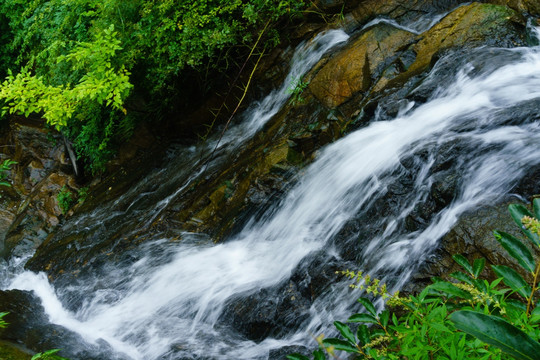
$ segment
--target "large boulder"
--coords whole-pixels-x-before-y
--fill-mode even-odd
[[[385,24],[379,24],[364,31],[355,41],[351,41],[346,47],[332,57],[314,76],[310,83],[309,89],[321,103],[330,108],[335,108],[354,98],[356,102],[392,87],[401,87],[410,79],[428,70],[440,55],[449,51],[482,46],[513,47],[525,45],[525,20],[516,12],[508,7],[490,4],[474,3],[459,7],[447,15],[436,25],[419,35]]]
[[[41,352],[60,347],[62,348],[60,355],[75,360],[96,360],[100,359],[123,360],[127,359],[122,355],[113,353],[111,348],[105,341],[99,341],[95,344],[89,344],[79,335],[62,326],[50,323],[48,318],[40,301],[32,292],[17,290],[0,291],[0,309],[10,313],[3,318],[9,325],[5,328],[0,330],[0,340],[7,341],[11,344],[18,344],[35,352]]]
[[[469,48],[480,46],[512,47],[522,45],[524,42],[522,29],[525,21],[513,10],[507,7],[489,4],[472,3],[458,8],[445,17],[436,25],[419,37],[418,42],[411,48],[417,55],[416,59],[408,70],[414,73],[425,70],[431,63],[434,55],[442,51],[452,48],[465,46]]]
[[[379,24],[365,32],[324,66],[310,83],[309,88],[314,95],[326,106],[332,108],[339,106],[357,92],[365,92],[369,90],[372,84],[372,77],[386,65],[395,59],[396,55],[414,41],[415,35],[407,31],[385,24]]]

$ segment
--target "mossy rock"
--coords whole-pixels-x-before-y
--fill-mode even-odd
[[[473,3],[458,8],[445,17],[436,25],[421,35],[418,42],[412,48],[417,55],[415,62],[411,65],[408,71],[414,73],[425,70],[431,63],[434,55],[444,50],[456,47],[499,46],[509,47],[523,45],[523,39],[516,27],[525,26],[524,20],[513,10],[508,7],[490,4]]]
[[[309,89],[321,103],[330,108],[336,108],[358,92],[367,92],[371,86],[372,80],[381,69],[383,64],[391,62],[402,49],[411,44],[415,37],[413,33],[384,24],[379,24],[364,33],[342,51],[334,57],[321,69],[310,83]]]
[[[0,359],[5,360],[30,360],[32,356],[28,353],[20,349],[20,347],[12,343],[5,341],[0,341]]]

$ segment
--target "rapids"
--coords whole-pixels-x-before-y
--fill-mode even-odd
[[[507,112],[526,104],[540,104],[540,48],[509,49],[479,49],[470,61],[455,60],[461,67],[444,86],[438,87],[426,103],[409,102],[395,118],[388,120],[378,118],[323,149],[281,201],[225,242],[216,244],[202,234],[183,234],[182,242],[171,242],[164,237],[142,245],[141,251],[149,254],[127,268],[111,268],[107,277],[95,280],[109,285],[95,290],[94,284],[74,284],[70,290],[84,294],[85,302],[75,311],[68,311],[57,295],[64,290],[51,287],[44,273],[20,272],[9,277],[2,288],[32,290],[39,296],[51,321],[79,333],[89,342],[106,341],[123,358],[140,360],[190,358],[235,359],[266,359],[270,350],[292,345],[315,346],[311,335],[329,331],[332,320],[347,318],[355,297],[343,284],[337,284],[314,302],[303,325],[277,338],[269,337],[258,343],[247,340],[219,320],[230,299],[284,283],[301,261],[319,250],[338,257],[342,254],[337,236],[348,222],[368,215],[400,177],[413,173],[408,191],[392,209],[374,222],[372,236],[351,236],[357,244],[357,260],[364,271],[387,278],[396,289],[402,286],[436,246],[439,239],[454,225],[461,214],[480,205],[495,201],[508,193],[529,167],[540,164],[540,125],[533,110],[516,119]],[[283,86],[248,111],[239,125],[229,131],[219,146],[230,151],[257,132],[287,101],[287,84],[308,70],[326,51],[348,38],[341,30],[320,35],[311,45],[301,45],[294,58],[291,73]],[[80,217],[66,226],[77,227],[93,226],[102,219],[134,217],[142,224],[152,222],[166,205],[202,171],[201,163],[194,161],[194,165],[181,174],[166,181],[160,195],[148,211],[147,193],[138,194],[138,186],[117,201]],[[456,195],[450,203],[435,214],[429,224],[412,231],[406,229],[405,219],[417,205],[426,199],[434,182],[431,170],[444,144],[468,144],[460,158],[448,166],[459,176]],[[200,158],[200,152],[209,152],[216,142],[210,142],[206,149],[176,149],[171,156]],[[439,68],[435,67],[425,83],[438,75]],[[152,179],[162,177],[164,172],[157,172]]]

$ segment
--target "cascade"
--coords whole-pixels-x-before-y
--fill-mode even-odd
[[[121,359],[170,359],[196,357],[218,359],[266,359],[270,350],[292,345],[313,344],[311,334],[327,331],[333,320],[346,317],[354,300],[343,285],[338,285],[315,300],[301,326],[277,337],[270,336],[259,342],[247,340],[220,320],[231,299],[284,283],[302,261],[321,251],[336,257],[346,256],[342,248],[356,242],[354,258],[363,270],[390,279],[394,288],[401,287],[436,246],[438,240],[454,225],[461,214],[480,205],[495,201],[508,193],[529,167],[540,164],[540,124],[532,110],[516,120],[512,111],[526,104],[540,104],[540,48],[518,48],[492,51],[488,60],[483,49],[476,50],[466,62],[454,59],[461,67],[443,87],[437,88],[428,101],[422,104],[411,102],[392,120],[376,119],[323,149],[282,199],[258,219],[249,222],[235,236],[217,245],[203,235],[184,233],[182,242],[172,242],[167,238],[157,238],[142,245],[140,250],[145,256],[128,266],[108,270],[106,276],[95,280],[110,285],[97,287],[90,283],[74,284],[70,290],[84,295],[84,302],[74,311],[68,310],[57,295],[64,289],[53,289],[44,273],[19,272],[6,278],[3,289],[33,290],[41,300],[51,321],[79,333],[90,343],[107,342]],[[67,229],[97,227],[105,220],[134,218],[141,224],[151,223],[174,197],[201,173],[201,162],[188,167],[189,159],[200,159],[200,152],[209,152],[217,143],[210,141],[204,149],[177,149],[170,153],[174,170],[159,170],[146,182],[164,177],[168,179],[159,190],[145,191],[145,183],[135,187],[112,204],[107,204],[66,224]],[[295,56],[291,72],[283,87],[251,107],[240,124],[230,130],[220,144],[220,151],[231,151],[257,132],[287,101],[287,83],[304,73],[329,49],[348,38],[342,31],[331,31],[320,36],[310,45],[302,45]],[[449,173],[458,175],[456,195],[450,204],[437,211],[428,224],[411,230],[405,223],[408,215],[427,198],[435,180],[433,173],[440,153],[447,146],[463,147],[460,157],[447,166]],[[349,222],[366,219],[375,211],[379,215],[375,220],[343,241],[342,231]],[[392,188],[406,177],[406,191],[392,198]],[[382,211],[377,207],[398,199]],[[435,67],[429,77],[436,77],[439,69]],[[219,156],[209,166],[216,166]]]

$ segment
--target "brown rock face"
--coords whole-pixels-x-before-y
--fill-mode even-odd
[[[436,55],[446,50],[467,47],[489,46],[508,47],[523,45],[522,36],[518,28],[523,28],[525,22],[516,12],[508,7],[490,4],[473,3],[455,9],[432,28],[419,35],[385,24],[379,24],[368,29],[327,62],[311,81],[309,89],[320,102],[329,108],[335,108],[343,104],[354,96],[357,99],[368,96],[369,93],[377,93],[388,87],[405,83],[408,79],[429,69]],[[379,6],[377,14],[388,12],[392,8],[399,9],[394,2]],[[364,8],[367,3],[363,3],[359,8]]]
[[[355,41],[338,55],[333,58],[324,66],[310,83],[310,90],[326,107],[333,108],[339,106],[356,93],[368,91],[371,85],[373,73],[389,60],[395,57],[396,53],[404,48],[414,40],[415,34],[384,24],[380,24],[372,28],[363,34]]]
[[[506,33],[500,30],[507,27],[520,20],[515,12],[507,7],[488,4],[473,3],[469,5],[460,7],[445,17],[436,25],[421,36],[417,44],[414,45],[412,49],[417,55],[416,61],[410,66],[409,72],[416,72],[421,71],[429,66],[434,55],[440,51],[455,47],[460,47],[464,46],[471,47],[483,45],[489,45],[489,41],[490,37],[496,38],[501,33]]]
[[[57,196],[63,186],[75,193],[78,188],[71,173],[71,166],[65,161],[63,140],[58,133],[51,133],[42,126],[42,122],[20,118],[12,118],[9,123],[3,125],[0,143],[4,144],[0,150],[0,160],[7,158],[17,161],[8,177],[14,186],[0,188],[0,254],[5,256],[12,252],[15,247],[30,248],[37,247],[46,237],[53,227],[59,223],[59,218],[62,214],[58,204]]]

